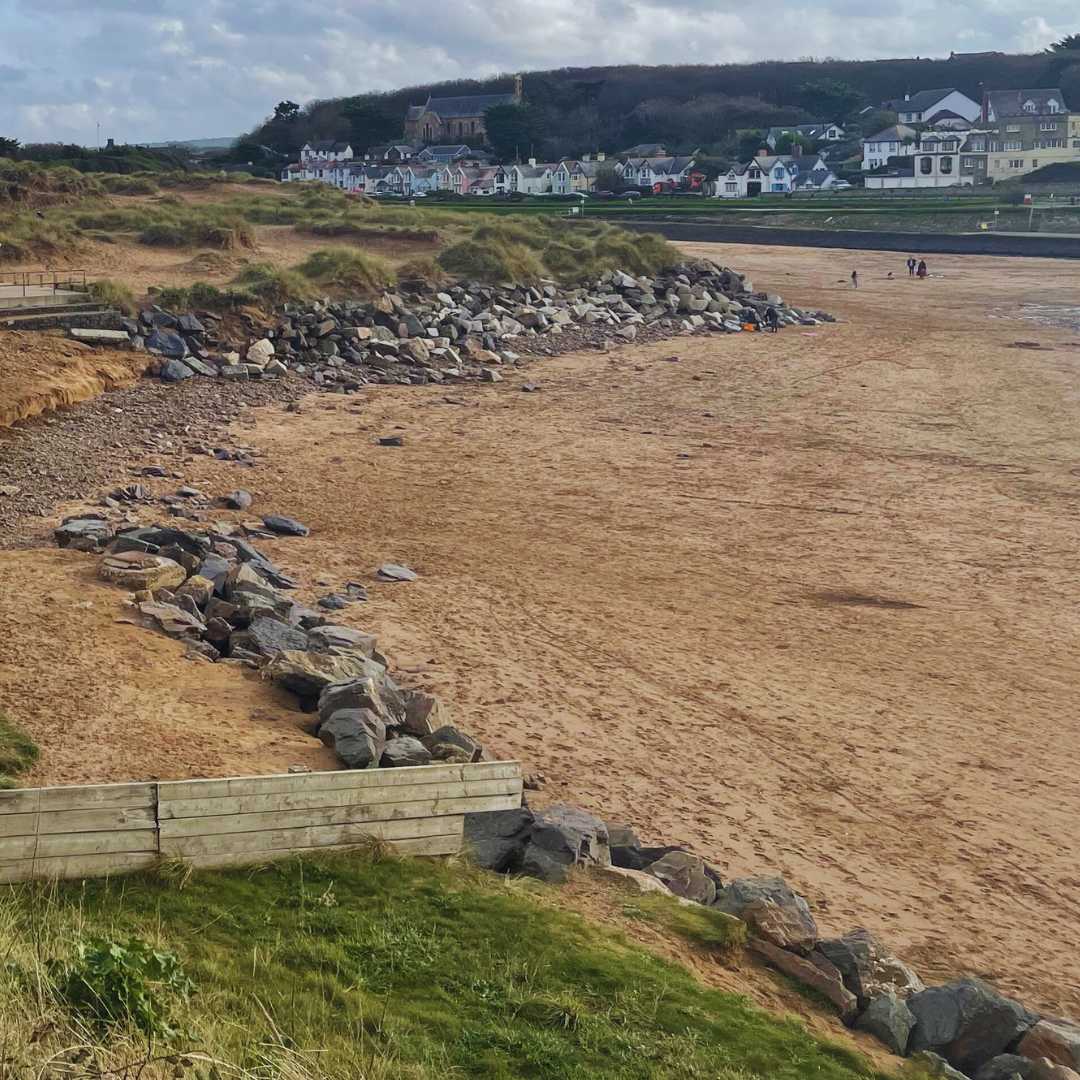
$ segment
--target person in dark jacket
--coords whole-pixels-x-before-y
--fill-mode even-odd
[[[769,331],[774,333],[778,331],[780,327],[780,320],[779,313],[774,305],[770,304],[766,310],[765,316],[766,326]]]
[[[917,263],[914,257],[909,257],[906,264],[908,269],[909,277],[914,277],[916,272]]]
[[[916,276],[920,279],[925,279],[928,275],[927,265],[925,259],[919,260]]]

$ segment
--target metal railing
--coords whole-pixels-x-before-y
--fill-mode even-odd
[[[0,271],[0,288],[8,290],[21,288],[21,295],[25,297],[30,289],[50,289],[54,292],[62,290],[87,291],[87,271],[79,269],[52,270],[31,271]]]

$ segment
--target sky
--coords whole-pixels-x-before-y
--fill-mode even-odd
[[[1033,52],[1080,27],[1080,14],[1072,0],[1050,0],[1034,9],[1029,0],[908,0],[896,5],[874,0],[491,0],[0,0],[0,137],[96,145],[98,133],[124,143],[234,136],[252,128],[281,100],[307,101],[454,78],[580,65],[710,63],[766,59],[946,56],[952,51]]]

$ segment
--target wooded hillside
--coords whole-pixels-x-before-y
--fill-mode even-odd
[[[841,120],[864,106],[927,88],[956,87],[979,101],[983,89],[1061,85],[1067,101],[1080,103],[1080,50],[1068,48],[1056,52],[1030,55],[976,54],[947,60],[893,59],[862,61],[811,61],[658,67],[630,66],[570,68],[524,74],[525,97],[531,108],[531,151],[544,159],[602,149],[612,151],[640,142],[661,141],[678,150],[701,148],[722,155],[737,150],[736,130],[811,120]],[[311,103],[303,108],[281,110],[242,141],[290,153],[310,139],[350,140],[356,149],[401,137],[406,108],[433,96],[510,92],[513,80],[510,74],[482,81],[462,80]]]

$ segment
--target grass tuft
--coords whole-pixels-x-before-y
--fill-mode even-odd
[[[138,307],[134,292],[127,286],[111,279],[99,279],[89,284],[88,290],[92,298],[106,307],[114,308],[126,314],[131,315],[137,313]]]
[[[396,279],[393,269],[382,260],[354,249],[340,247],[324,249],[313,252],[296,270],[322,287],[333,290],[364,293],[376,291],[392,285]]]
[[[0,788],[14,786],[17,777],[31,768],[38,760],[40,753],[39,748],[25,731],[18,726],[5,714],[0,711]]]

